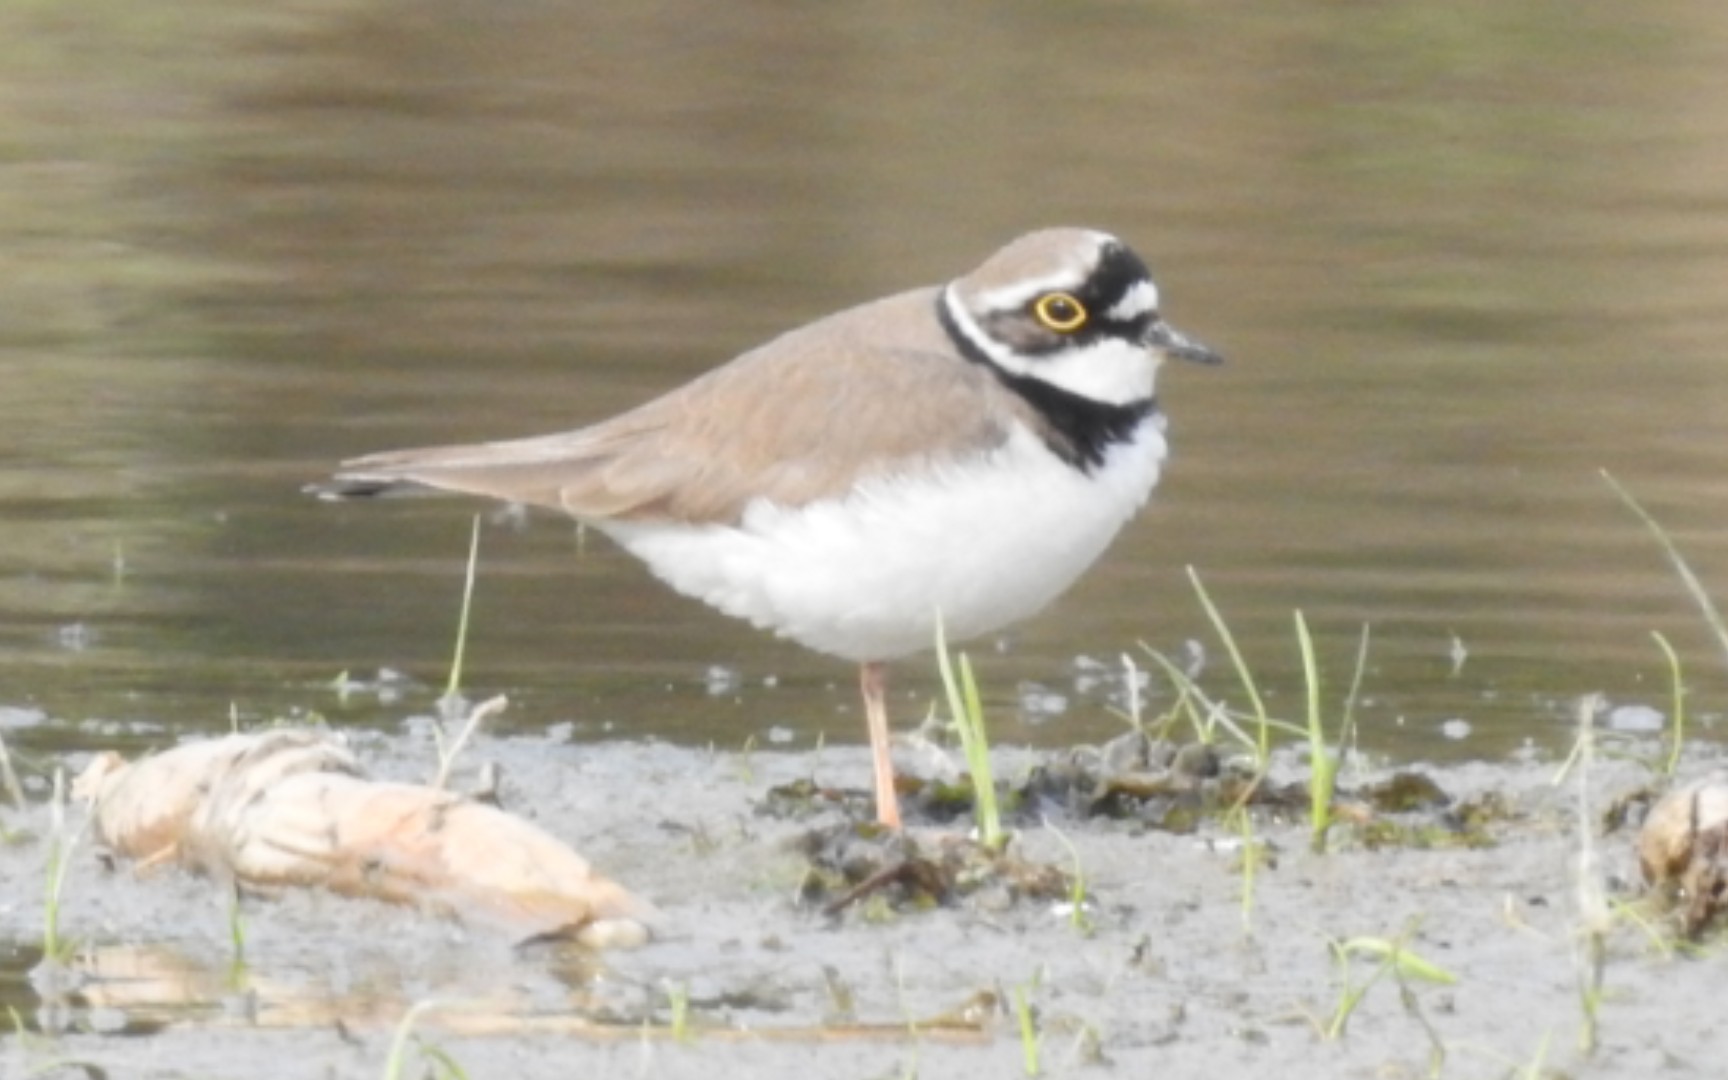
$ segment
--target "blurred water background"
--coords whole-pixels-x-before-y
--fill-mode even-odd
[[[438,500],[333,508],[298,493],[340,458],[373,449],[559,431],[643,401],[783,329],[850,303],[961,273],[1008,237],[1042,224],[1090,224],[1122,234],[1154,264],[1171,321],[1229,354],[1222,370],[1166,370],[1175,459],[1152,507],[1064,602],[1002,640],[974,644],[998,740],[1055,742],[1114,733],[1121,654],[1203,645],[1217,690],[1231,683],[1183,568],[1198,568],[1283,714],[1301,698],[1291,611],[1301,608],[1315,631],[1330,702],[1343,696],[1363,624],[1373,627],[1360,719],[1364,746],[1401,757],[1490,756],[1563,746],[1577,694],[1668,711],[1669,677],[1652,629],[1678,648],[1705,732],[1728,700],[1722,655],[1661,552],[1598,476],[1606,466],[1667,525],[1704,580],[1728,598],[1728,8],[1699,0],[1343,4],[993,3],[830,5],[328,0],[150,5],[21,0],[0,10],[0,725],[28,751],[319,713],[338,723],[394,724],[437,694],[451,649],[473,503]],[[488,517],[465,685],[513,696],[508,725],[722,744],[861,739],[852,672],[670,594],[611,546],[556,519]],[[932,664],[900,668],[899,720],[920,716],[935,686]]]

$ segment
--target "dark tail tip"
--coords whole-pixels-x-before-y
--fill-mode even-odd
[[[330,480],[306,485],[301,489],[303,493],[330,502],[381,497],[407,493],[413,486],[399,481],[360,477],[345,477],[339,476]]]

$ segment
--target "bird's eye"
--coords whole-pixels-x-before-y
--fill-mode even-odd
[[[1078,299],[1067,293],[1057,292],[1040,296],[1033,306],[1033,313],[1041,324],[1051,330],[1062,333],[1069,333],[1078,329],[1086,323],[1088,317],[1086,309]]]

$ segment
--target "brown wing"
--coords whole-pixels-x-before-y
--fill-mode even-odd
[[[935,291],[920,290],[840,313],[785,335],[656,400],[606,422],[568,433],[512,441],[381,453],[346,462],[325,494],[338,498],[374,494],[407,486],[465,493],[560,509],[590,520],[733,521],[754,497],[794,506],[842,492],[862,476],[1000,445],[1021,404],[983,370],[956,357],[934,320]]]

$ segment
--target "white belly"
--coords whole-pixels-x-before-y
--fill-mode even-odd
[[[1088,475],[1059,460],[1028,430],[1018,430],[1002,449],[933,471],[874,478],[844,497],[790,509],[765,502],[752,503],[737,526],[598,525],[678,591],[824,653],[859,661],[892,659],[932,645],[938,615],[950,640],[957,641],[998,630],[1040,610],[1065,589],[1099,556],[1124,523],[1142,506],[1156,482],[1166,453],[1161,416],[1143,422],[1133,441],[1112,447],[1104,463]]]

